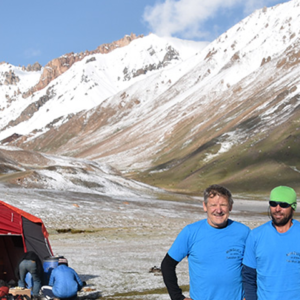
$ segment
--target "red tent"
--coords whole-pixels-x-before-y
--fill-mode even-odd
[[[42,262],[46,257],[53,256],[53,253],[48,240],[48,233],[41,219],[34,216],[24,211],[2,201],[0,201],[0,278],[8,281],[12,279],[16,281],[15,273],[18,263],[23,254],[28,251],[34,251],[40,258]]]

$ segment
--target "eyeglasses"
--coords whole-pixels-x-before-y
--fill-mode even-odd
[[[278,205],[282,208],[287,208],[291,206],[292,204],[296,204],[294,203],[290,204],[285,202],[269,201],[269,205],[272,207],[276,207]]]

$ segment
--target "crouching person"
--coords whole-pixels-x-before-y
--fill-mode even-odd
[[[68,262],[66,258],[59,258],[57,267],[52,270],[49,281],[49,286],[42,286],[42,294],[47,298],[57,298],[63,300],[73,300],[77,298],[77,292],[84,286],[84,282],[82,282],[75,270],[69,267],[68,266]]]
[[[27,251],[23,256],[18,266],[18,270],[17,277],[19,278],[18,282],[18,286],[22,288],[27,288],[25,287],[31,288],[31,293],[34,299],[38,299],[40,290],[42,285],[43,268],[42,263],[39,257],[36,253],[32,251]],[[30,280],[30,284],[28,287],[28,282],[26,282],[26,275],[28,279],[29,277],[29,273],[31,276]]]

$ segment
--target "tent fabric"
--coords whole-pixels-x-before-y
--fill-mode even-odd
[[[20,214],[16,213],[10,208],[4,205],[0,202],[0,207],[1,211],[0,216],[0,234],[22,234],[22,227],[21,222],[22,224],[21,216]]]
[[[42,230],[45,237],[48,238],[48,233],[41,219],[22,210],[18,208],[8,204],[2,201],[0,201],[0,203],[1,211],[3,210],[3,215],[2,212],[1,212],[0,219],[0,234],[2,234],[2,230],[6,227],[2,228],[2,217],[7,219],[6,220],[6,221],[11,220],[12,224],[10,224],[9,228],[5,228],[9,231],[12,230],[13,223],[14,224],[20,224],[20,220],[18,218],[22,217],[22,216],[34,223],[38,223],[42,224]],[[19,229],[21,227],[17,225],[16,225],[15,229]],[[3,225],[7,224],[5,222]],[[15,214],[13,213],[11,212],[15,212]],[[17,213],[17,217],[15,216]],[[15,234],[19,234],[21,233],[17,233]]]
[[[48,233],[41,219],[2,201],[0,201],[0,250],[1,248],[0,257],[0,278],[8,281],[12,279],[16,280],[15,272],[18,266],[20,259],[26,251],[34,251],[40,258],[42,262],[46,258],[53,255],[53,253],[48,238]]]
[[[29,220],[23,217],[22,218],[23,222],[23,226],[24,238],[27,251],[33,251],[38,254],[42,262],[45,257],[47,257],[52,254],[49,243],[47,239],[44,235],[42,229],[42,225],[38,223],[33,223]]]

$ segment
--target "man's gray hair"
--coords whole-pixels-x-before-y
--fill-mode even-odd
[[[220,185],[214,184],[205,189],[204,194],[204,202],[207,206],[208,198],[214,197],[216,195],[222,196],[228,199],[228,202],[231,207],[233,205],[233,201],[231,192],[226,188]]]

